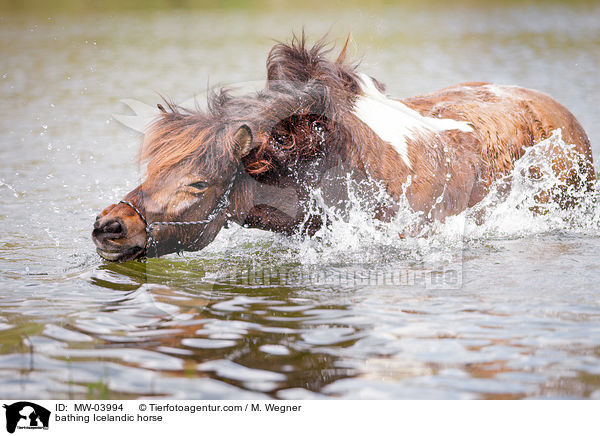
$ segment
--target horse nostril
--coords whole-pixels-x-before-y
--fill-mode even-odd
[[[110,219],[106,222],[102,222],[102,220],[97,220],[94,224],[94,229],[92,233],[93,237],[99,239],[106,239],[104,238],[114,239],[121,238],[125,236],[127,229],[124,223],[118,218]]]
[[[113,220],[113,221],[106,223],[103,229],[105,233],[116,234],[121,234],[123,231],[123,227],[120,221],[118,220]]]

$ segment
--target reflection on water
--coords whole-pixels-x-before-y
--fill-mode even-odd
[[[362,68],[387,84],[390,94],[404,96],[471,79],[521,84],[546,91],[573,110],[588,131],[598,156],[600,125],[596,109],[600,77],[600,9],[592,4],[573,7],[552,5],[504,8],[387,8],[367,11],[277,12],[168,12],[70,16],[2,15],[0,23],[0,97],[9,103],[0,106],[0,355],[0,392],[4,398],[136,398],[142,396],[205,398],[463,398],[600,397],[599,215],[596,202],[561,224],[549,219],[531,219],[510,207],[497,210],[492,224],[478,228],[465,215],[434,237],[395,243],[392,234],[362,222],[335,223],[333,232],[311,241],[231,227],[203,252],[122,264],[106,264],[96,256],[89,235],[95,214],[137,184],[140,173],[133,162],[139,138],[112,122],[109,114],[123,111],[118,99],[135,98],[153,103],[156,89],[180,102],[203,90],[206,83],[246,81],[264,77],[264,60],[272,38],[285,39],[304,23],[310,35],[321,35],[335,22],[333,35],[353,31],[355,53],[366,53]]]
[[[162,260],[99,266],[68,282],[70,287],[94,289],[93,295],[71,297],[80,303],[80,308],[62,306],[58,320],[42,309],[42,301],[3,301],[4,319],[0,362],[5,396],[101,397],[98,386],[104,386],[108,397],[162,396],[216,398],[275,396],[279,398],[317,398],[324,395],[358,398],[516,398],[536,396],[588,396],[600,389],[597,373],[600,356],[597,297],[575,283],[570,294],[548,288],[535,296],[518,288],[430,291],[422,288],[375,285],[346,290],[280,286],[274,276],[267,277],[263,285],[241,286],[229,278],[222,283],[194,261]],[[580,251],[584,241],[556,242],[556,249]],[[497,244],[510,255],[522,249],[522,241]],[[493,255],[487,250],[475,263]],[[45,304],[55,305],[49,295]],[[539,279],[534,271],[531,280]]]

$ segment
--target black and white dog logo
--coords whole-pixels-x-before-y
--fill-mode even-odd
[[[6,428],[9,433],[14,433],[17,428],[22,429],[48,429],[51,412],[43,407],[31,402],[21,401],[23,402],[17,402],[10,405],[2,405],[6,410]]]

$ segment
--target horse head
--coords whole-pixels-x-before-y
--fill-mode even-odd
[[[199,113],[185,113],[173,107],[171,111],[163,113],[151,127],[142,146],[141,159],[148,164],[146,177],[142,184],[126,195],[122,201],[106,208],[97,216],[91,236],[101,257],[113,261],[123,261],[145,256],[158,256],[179,251],[192,251],[202,249],[214,239],[227,220],[234,212],[241,180],[241,160],[250,150],[253,140],[250,128],[242,122],[220,122],[216,118]]]
[[[247,226],[290,234],[300,229],[312,235],[322,224],[319,214],[308,214],[307,200],[316,188],[322,188],[324,196],[334,205],[346,196],[344,184],[338,181],[350,173],[361,178],[369,171],[357,152],[352,157],[347,150],[358,150],[353,138],[363,136],[364,127],[351,112],[359,87],[353,67],[344,63],[345,47],[336,61],[327,60],[324,41],[308,49],[303,39],[295,39],[291,45],[277,44],[268,56],[266,89],[253,94],[235,98],[224,89],[210,96],[207,111],[188,111],[172,105],[162,112],[146,133],[140,160],[147,164],[147,176],[143,183],[125,196],[122,201],[103,210],[97,217],[92,235],[99,254],[109,261],[123,261],[145,256],[157,256],[180,251],[197,251],[209,244],[228,220]]]

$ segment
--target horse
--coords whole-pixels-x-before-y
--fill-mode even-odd
[[[207,109],[185,109],[165,101],[141,144],[140,161],[147,165],[146,178],[121,201],[104,209],[97,217],[91,234],[100,256],[108,261],[123,261],[184,251],[202,250],[231,221],[241,226],[289,234],[304,232],[309,236],[328,223],[309,205],[311,193],[318,188],[326,203],[343,209],[348,196],[348,180],[355,181],[372,217],[384,221],[393,219],[404,206],[421,213],[424,222],[442,221],[478,204],[488,194],[494,181],[508,177],[527,150],[559,131],[570,149],[549,148],[542,157],[559,179],[557,189],[536,193],[541,203],[554,202],[565,208],[572,207],[571,189],[591,190],[595,177],[590,142],[582,126],[566,108],[545,93],[520,87],[478,82],[463,83],[420,96],[397,100],[386,95],[384,84],[359,71],[358,64],[347,59],[348,38],[335,60],[329,59],[332,47],[324,38],[309,47],[303,34],[287,43],[276,43],[268,55],[266,84],[263,90],[239,96],[224,88],[209,93]],[[540,177],[540,168],[533,165],[528,169],[532,178]],[[408,199],[408,205],[401,206],[400,198]]]

